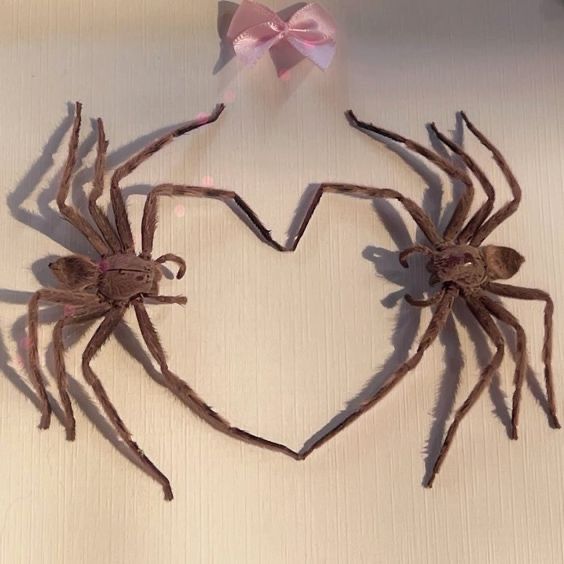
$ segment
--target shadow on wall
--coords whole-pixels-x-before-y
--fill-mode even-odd
[[[543,0],[541,7],[541,12],[546,20],[552,21],[555,20],[562,20],[564,17],[564,0]]]

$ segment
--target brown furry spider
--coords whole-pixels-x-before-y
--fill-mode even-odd
[[[474,195],[473,183],[466,171],[436,153],[405,137],[357,119],[350,110],[347,114],[354,126],[367,132],[372,132],[402,144],[429,160],[448,175],[464,183],[464,191],[444,232],[440,234],[427,213],[411,200],[394,190],[362,187],[342,184],[322,184],[315,193],[289,250],[295,250],[324,192],[335,192],[375,198],[396,199],[404,206],[429,241],[431,246],[415,245],[402,251],[399,257],[401,265],[408,268],[407,259],[412,253],[421,253],[429,257],[427,268],[431,275],[430,284],[441,283],[441,289],[428,299],[415,299],[406,294],[407,302],[417,307],[436,306],[433,316],[420,341],[417,351],[390,376],[379,390],[366,400],[333,429],[299,452],[301,460],[346,427],[379,401],[410,371],[416,367],[445,324],[452,310],[455,298],[462,297],[475,317],[495,346],[496,352],[467,398],[456,412],[431,473],[425,485],[430,488],[444,461],[461,421],[478,399],[501,364],[505,347],[504,340],[494,318],[512,327],[516,333],[517,351],[512,410],[511,437],[517,440],[521,393],[527,364],[525,332],[515,316],[487,294],[518,299],[545,301],[544,322],[545,331],[543,355],[550,421],[553,428],[561,428],[556,413],[551,362],[552,358],[552,327],[553,304],[551,297],[545,291],[502,284],[494,281],[511,278],[519,269],[525,258],[511,248],[482,244],[492,231],[516,211],[521,199],[521,188],[499,150],[460,112],[468,128],[491,153],[511,188],[513,199],[491,215],[495,197],[494,188],[478,164],[460,147],[447,138],[432,123],[431,128],[441,141],[460,157],[479,181],[488,199],[466,223]]]
[[[175,138],[216,120],[225,107],[220,103],[206,119],[189,123],[177,128],[147,146],[114,171],[111,181],[111,202],[115,219],[115,228],[97,201],[102,194],[104,186],[105,159],[108,143],[105,137],[102,120],[98,119],[98,139],[93,188],[88,200],[89,210],[99,232],[77,210],[66,203],[75,166],[81,120],[81,104],[77,102],[74,123],[69,144],[68,154],[56,200],[61,213],[90,243],[101,258],[97,262],[86,256],[74,255],[58,259],[49,265],[60,285],[59,289],[41,289],[34,294],[29,303],[29,362],[33,381],[40,398],[42,415],[39,428],[46,429],[50,425],[51,408],[40,367],[38,351],[38,308],[41,301],[71,306],[55,326],[53,336],[58,390],[64,409],[67,440],[75,438],[75,420],[68,392],[64,356],[63,327],[104,318],[87,345],[82,358],[82,370],[109,420],[144,469],[162,485],[167,501],[173,497],[169,481],[143,452],[136,443],[112,404],[99,379],[90,366],[91,360],[117,327],[129,306],[133,306],[147,348],[159,365],[167,387],[200,417],[220,431],[238,439],[296,457],[296,453],[281,445],[256,436],[232,426],[203,401],[189,386],[169,369],[161,343],[144,305],[145,299],[168,304],[186,304],[185,296],[159,296],[159,282],[162,276],[161,265],[168,261],[178,265],[177,279],[182,278],[186,271],[185,260],[169,252],[155,259],[151,257],[154,235],[157,223],[157,201],[160,196],[178,195],[217,198],[231,205],[238,214],[257,230],[264,240],[279,250],[279,245],[272,240],[268,231],[245,202],[235,192],[199,187],[162,184],[152,189],[145,202],[142,224],[142,249],[140,255],[135,252],[133,238],[124,200],[120,190],[120,182],[143,162]]]

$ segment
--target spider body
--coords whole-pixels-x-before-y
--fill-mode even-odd
[[[432,258],[427,262],[427,270],[431,273],[430,284],[444,283],[453,283],[463,292],[470,293],[486,286],[489,282],[499,279],[506,279],[512,277],[519,269],[524,260],[522,256],[514,250],[508,247],[492,246],[475,247],[468,245],[455,245],[442,247],[432,254]],[[403,262],[403,266],[407,267],[407,263]]]
[[[99,297],[111,304],[128,304],[135,298],[159,296],[159,282],[162,277],[162,266],[159,262],[137,256],[133,254],[120,254],[103,257],[98,264],[88,257],[77,255],[60,258],[49,266],[64,289],[91,290],[97,293]]]
[[[430,273],[430,283],[441,285],[437,292],[424,299],[416,299],[406,294],[406,302],[417,307],[436,306],[430,321],[421,338],[416,351],[391,374],[381,387],[331,429],[305,445],[299,454],[302,460],[350,424],[382,399],[411,371],[419,364],[424,354],[445,326],[457,299],[463,300],[495,348],[495,352],[466,399],[456,411],[430,475],[425,479],[425,485],[430,488],[445,459],[461,421],[479,398],[500,366],[505,353],[505,339],[498,326],[498,321],[506,324],[516,333],[516,360],[510,434],[511,438],[517,439],[522,390],[527,366],[527,340],[525,332],[518,319],[503,305],[492,296],[544,302],[544,344],[542,349],[549,420],[552,428],[561,428],[556,412],[552,366],[553,302],[549,294],[543,290],[503,284],[495,281],[512,278],[523,264],[524,258],[513,248],[481,244],[499,225],[517,211],[521,200],[521,188],[502,154],[470,121],[462,111],[462,117],[468,128],[491,153],[511,189],[513,199],[494,212],[495,189],[480,166],[459,146],[445,136],[432,123],[431,128],[437,138],[464,162],[466,170],[440,154],[398,134],[359,120],[350,110],[347,115],[352,125],[370,134],[375,134],[401,144],[423,157],[464,186],[463,191],[450,220],[442,234],[424,209],[394,189],[372,188],[347,184],[321,184],[306,211],[289,250],[295,250],[323,194],[331,192],[374,198],[394,199],[400,203],[412,217],[430,244],[416,244],[399,253],[401,266],[408,267],[408,257],[415,252],[428,256],[427,269]],[[487,198],[472,216],[470,212],[475,190],[469,172],[478,180]]]
[[[144,296],[148,297],[158,295],[159,291],[159,282],[162,278],[161,265],[156,261],[145,259],[134,255],[118,254],[102,259],[99,264],[100,274],[98,285],[98,292],[107,299],[114,302],[129,302],[133,299]]]
[[[431,273],[430,284],[443,283],[451,282],[462,288],[473,288],[481,286],[486,279],[486,266],[482,256],[478,249],[465,245],[454,245],[435,252],[427,264],[427,270]]]
[[[187,270],[184,260],[171,253],[152,259],[153,240],[157,224],[157,202],[160,197],[177,195],[220,199],[225,202],[262,236],[263,240],[276,248],[280,247],[247,204],[234,192],[209,188],[169,184],[162,184],[152,189],[146,199],[141,228],[142,234],[141,253],[136,252],[131,228],[119,182],[156,152],[177,137],[216,120],[225,107],[221,104],[204,120],[200,119],[177,128],[147,146],[115,170],[111,179],[111,203],[115,225],[97,202],[104,190],[105,159],[108,143],[105,137],[102,120],[98,119],[98,140],[93,187],[88,200],[88,208],[95,225],[91,224],[81,212],[66,203],[76,162],[81,116],[81,104],[77,102],[75,118],[68,149],[68,155],[56,200],[61,213],[88,241],[98,255],[96,259],[80,255],[62,257],[49,265],[59,284],[59,288],[44,288],[35,293],[28,304],[29,362],[32,379],[40,398],[42,415],[39,428],[49,428],[52,409],[39,363],[38,342],[39,306],[42,301],[64,306],[64,316],[56,323],[53,333],[57,387],[64,410],[64,421],[68,440],[75,439],[75,419],[68,391],[67,373],[65,369],[63,331],[66,326],[102,320],[82,355],[82,371],[104,412],[119,436],[145,471],[162,485],[166,500],[172,499],[172,490],[167,478],[142,451],[123,422],[91,365],[93,358],[121,322],[129,306],[133,307],[147,349],[159,366],[164,384],[184,403],[201,418],[216,429],[234,438],[295,457],[296,453],[282,445],[259,437],[231,425],[200,398],[192,388],[170,370],[157,332],[151,321],[145,305],[146,299],[165,304],[186,304],[184,296],[161,296],[159,290],[163,263],[172,262],[178,266],[177,279],[182,278]]]

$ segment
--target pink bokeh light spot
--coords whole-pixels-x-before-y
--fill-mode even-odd
[[[202,186],[209,188],[214,186],[214,181],[213,177],[209,176],[204,176],[203,178],[202,176],[201,182]]]
[[[179,218],[181,218],[185,216],[185,209],[184,205],[180,204],[179,204],[175,206],[174,211],[175,215]]]
[[[76,306],[74,305],[66,304],[63,309],[64,315],[66,317],[71,317],[75,314],[76,310]]]
[[[224,92],[222,99],[223,103],[228,104],[232,103],[236,100],[237,95],[234,89],[229,89]]]
[[[209,120],[210,114],[205,112],[201,112],[196,115],[195,119],[196,123],[200,124],[204,124]]]
[[[286,69],[280,72],[279,78],[284,81],[288,81],[291,77],[291,73],[290,70]]]

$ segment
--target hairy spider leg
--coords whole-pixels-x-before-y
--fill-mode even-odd
[[[428,307],[437,303],[442,299],[446,291],[444,287],[442,289],[426,299],[417,299],[413,298],[410,294],[405,294],[404,298],[407,303],[413,306],[422,308],[424,307]]]
[[[415,253],[423,254],[426,256],[432,256],[436,253],[431,249],[422,245],[416,244],[401,251],[399,255],[399,263],[405,268],[410,267],[407,261],[408,257]],[[442,289],[426,299],[415,299],[409,294],[405,294],[404,299],[411,305],[417,307],[427,307],[436,304],[441,300],[445,291],[444,286]]]
[[[561,428],[557,415],[554,389],[552,364],[553,338],[553,317],[554,307],[552,299],[548,293],[541,290],[496,283],[489,283],[485,288],[485,290],[499,296],[526,300],[545,301],[544,316],[544,340],[542,352],[542,356],[545,369],[545,384],[547,392],[550,420],[551,425],[555,428]]]
[[[184,296],[166,296],[160,295],[144,294],[143,297],[154,301],[159,303],[168,304],[185,305],[187,302],[187,298]]]
[[[279,251],[286,250],[271,237],[270,231],[264,226],[256,214],[240,196],[232,191],[218,189],[166,183],[154,187],[148,195],[145,203],[142,221],[142,256],[150,259],[153,248],[154,237],[157,225],[158,198],[162,196],[182,196],[218,199],[234,206],[236,213],[241,214],[258,232],[266,243]]]
[[[408,268],[408,264],[407,260],[412,254],[417,253],[423,254],[426,256],[432,256],[436,253],[433,250],[426,246],[418,244],[415,244],[401,251],[398,258],[400,263],[404,268]]]
[[[89,322],[104,316],[111,308],[110,304],[99,303],[88,308],[82,308],[70,316],[65,316],[56,322],[53,332],[53,342],[55,354],[55,369],[59,394],[65,415],[65,422],[66,436],[67,440],[72,441],[75,439],[75,431],[76,425],[72,405],[68,391],[68,379],[64,359],[65,349],[63,335],[63,331],[66,326]]]
[[[166,355],[154,326],[142,301],[137,300],[133,303],[141,333],[148,349],[159,365],[161,372],[165,379],[168,388],[197,415],[217,430],[225,434],[271,450],[281,452],[293,458],[297,458],[298,454],[285,446],[259,437],[235,427],[217,413],[208,405],[204,402],[192,388],[169,369],[166,359]]]
[[[439,303],[420,341],[416,353],[405,362],[399,366],[396,370],[377,391],[335,427],[317,440],[300,451],[299,455],[302,460],[348,426],[382,399],[402,380],[404,376],[418,365],[426,351],[435,340],[445,325],[452,310],[455,297],[459,294],[458,288],[452,286],[447,289],[445,294]]]
[[[98,133],[97,152],[94,173],[93,188],[89,195],[88,202],[89,212],[104,238],[114,254],[120,252],[122,247],[119,237],[104,210],[98,205],[97,201],[101,196],[104,190],[104,178],[106,162],[106,155],[109,142],[106,138],[102,119],[98,117],[97,122]]]
[[[40,301],[45,301],[57,304],[63,304],[81,306],[91,306],[100,302],[97,297],[89,293],[55,289],[41,289],[34,293],[28,304],[28,332],[29,346],[28,353],[29,365],[33,383],[40,400],[42,414],[39,427],[46,430],[50,424],[52,410],[45,387],[45,381],[40,366],[38,348],[39,305]]]
[[[426,482],[425,487],[431,488],[436,476],[440,470],[453,441],[461,421],[478,399],[491,380],[494,373],[498,370],[504,355],[504,351],[505,347],[503,338],[500,332],[492,318],[485,308],[479,301],[465,295],[466,303],[474,316],[495,345],[496,351],[491,361],[482,372],[478,382],[473,388],[467,398],[455,413],[454,418],[448,430],[440,451],[434,465],[430,476]]]
[[[409,149],[424,157],[451,177],[460,180],[465,185],[465,189],[460,198],[449,222],[443,234],[445,240],[451,240],[458,234],[470,210],[474,195],[474,187],[470,178],[466,171],[462,169],[440,155],[412,140],[369,123],[358,120],[352,110],[348,110],[347,114],[356,127],[365,131],[369,131],[403,144]]]
[[[106,415],[120,436],[150,476],[160,483],[163,488],[165,500],[173,500],[173,495],[169,480],[144,453],[138,445],[132,438],[131,434],[115,409],[99,379],[92,369],[90,363],[92,359],[113,332],[123,317],[127,306],[112,308],[106,315],[87,345],[82,358],[82,369],[86,380],[92,388]]]
[[[461,112],[462,117],[470,130],[479,140],[485,147],[489,149],[507,181],[513,195],[513,199],[502,207],[486,221],[484,222],[473,236],[471,240],[472,245],[479,246],[493,230],[499,226],[505,220],[516,212],[520,204],[522,193],[520,186],[503,156],[500,152],[473,124],[468,118],[464,112]]]
[[[516,352],[516,365],[514,379],[514,385],[515,387],[512,402],[512,421],[511,438],[515,440],[518,438],[518,426],[520,410],[522,389],[527,365],[527,343],[525,331],[515,316],[511,313],[499,303],[495,301],[485,294],[480,294],[478,299],[491,315],[514,329],[516,336],[517,349]]]
[[[456,154],[463,159],[464,163],[479,181],[487,197],[486,201],[481,206],[457,235],[456,240],[457,243],[466,243],[470,239],[492,211],[495,199],[495,191],[491,183],[486,175],[476,161],[462,149],[459,145],[455,143],[438,130],[435,123],[431,123],[431,128],[440,141],[452,150]]]
[[[416,244],[401,251],[399,255],[399,263],[405,268],[409,267],[407,260],[409,256],[415,253],[423,254],[426,256],[434,256],[434,250],[422,245]],[[442,289],[426,299],[418,299],[414,298],[409,294],[405,294],[404,298],[406,302],[415,307],[427,307],[438,303],[443,296],[445,291],[444,287]]]
[[[200,119],[192,121],[177,128],[148,145],[115,170],[112,176],[110,185],[111,195],[111,201],[116,223],[117,230],[122,243],[122,250],[125,252],[135,252],[131,226],[128,217],[124,199],[120,189],[119,183],[147,159],[176,138],[205,125],[215,122],[219,117],[225,108],[224,104],[218,104],[211,113],[205,120]]]
[[[186,272],[186,264],[184,260],[180,257],[171,253],[167,253],[159,257],[154,261],[161,264],[168,262],[172,262],[177,264],[179,268],[176,275],[176,279],[182,279]]]
[[[430,242],[435,245],[439,245],[444,242],[428,214],[414,202],[395,190],[364,187],[355,185],[345,184],[338,184],[322,183],[315,192],[291,245],[288,250],[295,251],[320,201],[323,194],[327,192],[334,193],[339,193],[357,196],[372,198],[395,199],[399,201],[409,213]]]
[[[66,204],[66,200],[69,192],[74,169],[76,164],[76,156],[78,148],[79,137],[81,121],[81,114],[82,104],[76,101],[76,110],[74,122],[69,142],[68,153],[59,188],[56,198],[57,205],[61,213],[77,230],[81,232],[99,254],[102,256],[109,254],[110,249],[101,237],[85,218],[73,207]]]

